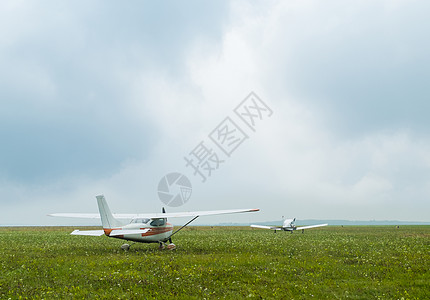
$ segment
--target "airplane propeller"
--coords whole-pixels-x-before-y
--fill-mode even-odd
[[[164,207],[162,207],[162,213],[166,213],[166,211]],[[169,243],[173,244],[171,237],[169,237]]]

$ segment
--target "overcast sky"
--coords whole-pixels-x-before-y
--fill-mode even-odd
[[[430,221],[430,55],[429,1],[308,1],[218,1],[126,1],[0,1],[0,224],[69,224],[70,220],[49,218],[45,214],[55,212],[97,212],[95,195],[104,194],[114,212],[159,212],[163,204],[157,196],[158,182],[169,172],[180,172],[192,182],[192,196],[182,207],[167,207],[168,211],[250,208],[261,208],[261,213],[206,218],[200,222],[242,222],[278,220],[283,216],[304,219],[395,220]],[[229,156],[219,150],[209,136],[227,116],[248,136]],[[223,161],[205,182],[185,161],[201,141]],[[270,116],[264,114],[252,130],[233,111],[252,90],[274,113]]]

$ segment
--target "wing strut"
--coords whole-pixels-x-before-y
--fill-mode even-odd
[[[169,238],[170,238],[175,234],[185,227],[199,217],[200,216],[195,216],[194,218],[189,221],[184,225],[177,230],[171,234]]]

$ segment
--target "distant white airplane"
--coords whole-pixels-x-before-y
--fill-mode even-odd
[[[163,207],[162,213],[142,214],[112,214],[104,197],[104,195],[96,196],[99,210],[99,214],[95,213],[57,213],[49,214],[49,216],[58,217],[86,218],[97,219],[101,219],[103,230],[75,230],[70,234],[75,235],[100,236],[104,234],[107,236],[136,242],[149,243],[159,243],[161,249],[175,249],[176,247],[172,242],[171,237],[200,216],[228,214],[248,212],[256,212],[260,209],[240,209],[190,212],[166,213]],[[192,217],[192,219],[173,233],[173,225],[167,222],[167,218],[172,218],[175,217]],[[130,244],[124,244],[120,247],[126,251],[130,248]],[[131,220],[130,224],[124,224],[121,219]],[[169,241],[168,245],[165,244]]]
[[[320,227],[326,226],[329,224],[322,224],[306,226],[298,227],[295,226],[295,222],[296,218],[292,219],[285,219],[282,226],[273,226],[255,225],[251,225],[251,227],[256,228],[268,229],[272,230],[276,233],[277,230],[289,231],[292,233],[296,230],[302,230],[302,234],[303,233],[305,229],[315,228]]]

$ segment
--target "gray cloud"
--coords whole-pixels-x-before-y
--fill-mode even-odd
[[[156,139],[150,124],[133,112],[130,91],[139,72],[160,72],[170,76],[179,76],[184,71],[184,56],[191,43],[201,35],[216,39],[220,38],[226,7],[225,3],[218,2],[207,5],[196,1],[180,4],[174,1],[162,2],[138,1],[121,4],[114,2],[94,2],[84,5],[74,2],[50,2],[6,5],[2,18],[4,38],[0,42],[0,96],[2,108],[0,114],[0,138],[2,142],[0,153],[1,176],[14,181],[31,182],[45,182],[61,176],[112,174],[119,171],[122,163],[130,159],[144,159],[150,151],[152,142]],[[157,99],[143,99],[138,100],[157,105]]]
[[[337,2],[311,5],[304,15],[300,15],[300,9],[296,9],[296,14],[286,9],[279,17],[279,24],[278,34],[284,38],[281,49],[276,51],[279,59],[277,67],[280,75],[279,83],[290,93],[308,105],[325,112],[328,124],[331,124],[331,130],[344,136],[361,135],[377,130],[408,128],[428,134],[429,125],[426,112],[430,108],[429,104],[430,88],[427,83],[430,61],[427,54],[430,50],[430,43],[423,35],[430,27],[426,13],[430,5],[425,2],[401,2],[397,4],[380,1],[372,2],[366,1],[349,5],[341,5]]]

